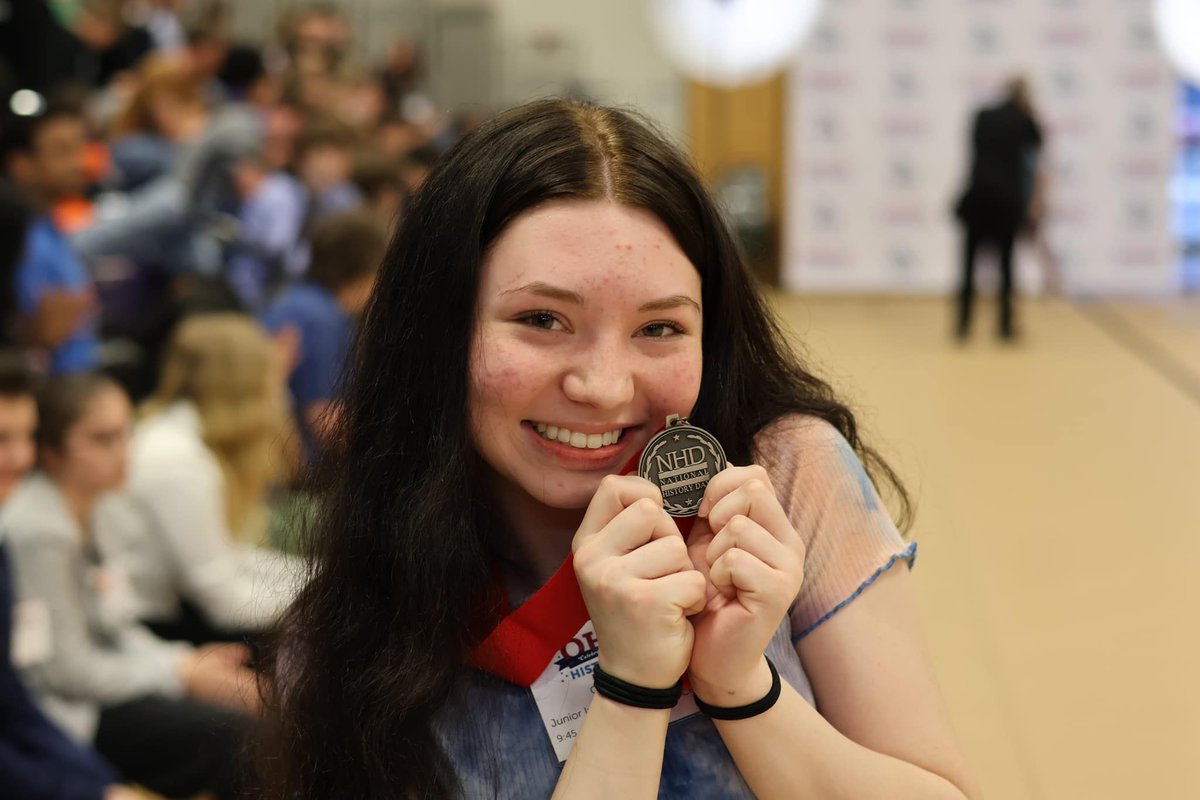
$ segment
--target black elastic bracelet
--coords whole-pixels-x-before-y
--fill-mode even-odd
[[[595,689],[597,693],[609,699],[624,705],[648,709],[671,709],[676,705],[682,693],[682,679],[673,686],[663,689],[652,689],[629,683],[603,671],[598,663],[593,672]]]
[[[770,690],[762,699],[746,705],[731,707],[714,706],[704,702],[695,696],[696,704],[702,713],[714,720],[729,721],[741,720],[753,717],[763,713],[775,705],[781,695],[781,680],[776,668],[769,658],[765,657],[772,676],[772,684]]]

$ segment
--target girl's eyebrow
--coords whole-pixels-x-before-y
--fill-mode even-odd
[[[585,305],[585,299],[578,293],[540,281],[535,281],[512,289],[501,292],[502,296],[524,292],[581,306]],[[698,313],[702,313],[700,305],[691,297],[684,295],[674,295],[647,302],[639,307],[639,312],[670,310],[685,306],[690,306]]]
[[[702,313],[700,306],[694,299],[685,295],[675,295],[663,298],[647,302],[640,307],[638,311],[655,311],[670,310],[685,306],[690,306],[698,313]]]
[[[516,288],[502,291],[501,296],[525,292],[582,306],[585,302],[582,296],[572,291],[551,285],[541,281],[535,281]]]

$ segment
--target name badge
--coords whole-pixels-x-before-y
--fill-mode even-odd
[[[560,763],[566,761],[573,747],[595,694],[593,673],[598,659],[598,643],[592,622],[588,620],[573,638],[563,646],[532,686],[532,692],[550,742]],[[671,713],[670,720],[673,723],[698,713],[692,693],[686,690]]]
[[[42,664],[49,660],[53,654],[53,645],[51,615],[48,607],[43,600],[26,600],[15,604],[12,615],[13,628],[10,649],[11,661],[16,668],[23,669]]]

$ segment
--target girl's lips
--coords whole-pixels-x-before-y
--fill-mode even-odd
[[[521,425],[540,450],[565,468],[583,470],[597,470],[618,468],[624,464],[632,434],[640,430],[640,426],[629,427],[623,431],[620,441],[614,444],[592,449],[583,449],[556,441],[548,440],[540,434],[531,422],[527,421]]]

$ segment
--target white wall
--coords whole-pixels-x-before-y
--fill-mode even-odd
[[[510,103],[543,94],[562,92],[574,78],[591,97],[603,102],[636,105],[676,136],[681,136],[685,127],[684,83],[652,39],[647,15],[647,0],[604,0],[600,2],[578,2],[571,0],[489,0],[495,16],[501,66],[500,101]],[[539,39],[543,45],[558,43],[559,48],[539,47]]]

